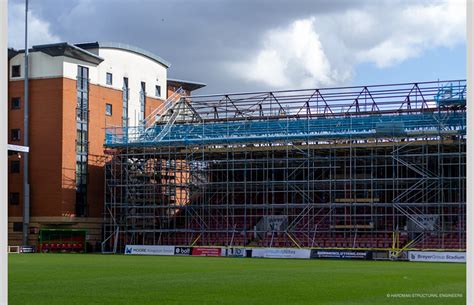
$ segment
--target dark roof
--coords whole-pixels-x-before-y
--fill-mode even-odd
[[[15,56],[20,53],[20,52],[12,48],[8,48],[8,60],[9,60]]]
[[[119,49],[124,50],[138,54],[149,58],[163,65],[168,68],[172,65],[167,61],[155,54],[140,48],[130,45],[121,43],[107,42],[91,42],[89,43],[82,43],[76,44],[76,46],[86,50],[93,49],[104,48]]]
[[[54,57],[57,56],[64,56],[73,58],[77,59],[94,64],[100,64],[104,59],[94,54],[76,46],[65,42],[61,42],[63,43],[58,43],[32,46],[32,51],[39,51]]]
[[[59,43],[47,44],[33,46],[29,51],[38,51],[43,52],[51,56],[65,56],[78,59],[95,64],[98,64],[105,59],[87,50],[102,48],[120,49],[135,53],[149,58],[163,65],[168,69],[171,65],[171,64],[157,55],[137,47],[126,44],[109,42],[95,42],[74,44],[70,44],[66,42]],[[8,58],[10,59],[20,53],[24,53],[24,50],[20,50],[8,49]]]
[[[207,84],[193,81],[177,79],[168,78],[167,81],[168,84],[176,86],[179,86],[186,90],[192,91],[205,87],[206,85]]]

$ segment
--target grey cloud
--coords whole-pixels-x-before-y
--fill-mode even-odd
[[[255,82],[246,82],[226,68],[229,63],[250,60],[262,47],[265,33],[276,28],[285,28],[298,19],[329,16],[343,13],[353,8],[366,9],[372,14],[383,14],[414,2],[405,0],[389,0],[377,1],[373,0],[355,1],[313,0],[288,1],[278,0],[173,0],[29,0],[36,15],[49,23],[51,33],[68,42],[109,41],[128,43],[154,52],[173,64],[168,73],[172,77],[189,79],[207,83],[208,87],[200,90],[199,93],[262,90],[267,90],[266,84]],[[326,43],[323,47],[331,61],[344,64],[352,59],[337,50],[345,48],[350,44],[354,46],[371,44],[377,37],[352,36],[350,31],[343,31],[339,28],[344,25],[330,22],[329,17],[328,24],[334,29],[334,33],[345,33],[348,37],[332,40],[332,29],[321,33],[321,39]],[[23,3],[23,0],[8,0],[14,3]],[[431,3],[434,1],[422,0],[417,3]],[[379,30],[377,35],[387,35]]]
[[[51,32],[69,42],[102,41],[114,41],[132,44],[153,51],[173,64],[169,71],[170,76],[206,82],[209,86],[199,92],[218,92],[263,89],[265,85],[244,83],[224,69],[223,63],[248,57],[260,47],[262,35],[267,30],[289,24],[296,19],[342,10],[359,5],[352,1],[317,1],[313,0],[303,1],[255,1],[205,0],[201,1],[181,0],[172,1],[78,0],[69,1],[57,0],[30,0],[31,6],[35,13],[51,24]],[[10,0],[10,2],[24,2],[21,0]]]

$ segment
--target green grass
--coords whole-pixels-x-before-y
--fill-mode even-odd
[[[60,254],[14,254],[9,256],[9,304],[58,304],[62,305],[77,304],[236,304],[358,304],[465,304],[465,264],[330,260],[249,259],[237,258],[184,257]],[[401,293],[462,294],[462,297],[440,298],[387,298],[388,293]]]

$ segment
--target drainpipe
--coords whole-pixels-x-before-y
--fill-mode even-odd
[[[29,63],[28,51],[28,0],[25,0],[25,44],[24,67],[24,129],[23,127],[24,138],[23,145],[27,147],[29,146],[28,139],[28,132],[29,128],[28,115],[29,111],[28,102],[28,83],[29,71],[28,67]],[[23,170],[23,245],[28,245],[29,234],[30,212],[30,194],[28,174],[29,155],[28,151],[24,153]]]

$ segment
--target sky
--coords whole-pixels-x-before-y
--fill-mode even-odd
[[[466,78],[466,0],[295,0],[101,0],[30,0],[29,29],[29,46],[33,45],[67,41],[71,43],[100,41],[126,43],[148,50],[171,62],[167,77],[204,82],[208,86],[194,93],[198,94],[261,91],[287,89],[332,87],[347,85],[363,85]],[[24,0],[9,0],[9,46],[19,49],[24,48]]]

